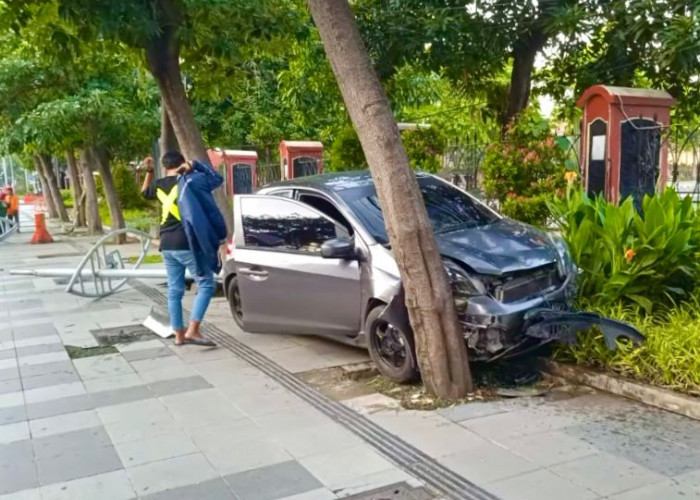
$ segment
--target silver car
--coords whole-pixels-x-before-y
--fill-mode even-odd
[[[347,343],[368,348],[372,359],[384,375],[402,383],[418,376],[413,336],[408,320],[398,268],[391,251],[375,187],[368,171],[306,177],[269,186],[255,195],[234,196],[234,235],[224,270],[224,288],[236,323],[247,332],[308,334],[328,337]],[[490,360],[514,355],[555,339],[572,341],[580,325],[598,323],[595,314],[588,318],[570,311],[577,271],[561,238],[499,215],[474,197],[433,175],[416,174],[453,291],[459,317],[472,360]]]

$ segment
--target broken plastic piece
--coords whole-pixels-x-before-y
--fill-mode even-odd
[[[578,333],[589,329],[595,325],[601,328],[607,347],[616,351],[618,339],[628,338],[635,346],[645,341],[645,337],[635,328],[628,324],[602,316],[596,313],[577,311],[562,311],[539,308],[528,312],[525,317],[525,335],[533,338],[559,341],[571,345],[578,343]]]

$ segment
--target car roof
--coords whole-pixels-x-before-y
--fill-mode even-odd
[[[369,171],[359,171],[339,172],[308,176],[297,178],[271,184],[265,187],[265,189],[284,187],[306,187],[331,192],[337,192],[349,189],[372,186],[373,180]],[[421,172],[415,172],[416,176],[420,178],[430,177],[429,174]]]

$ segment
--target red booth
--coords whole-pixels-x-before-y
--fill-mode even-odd
[[[602,193],[608,201],[617,203],[631,195],[634,199],[638,208],[645,194],[652,194],[665,186],[668,175],[668,145],[663,139],[665,130],[670,122],[670,109],[675,101],[668,93],[659,90],[630,88],[596,85],[587,89],[576,102],[583,110],[581,137],[581,175],[587,193],[592,196]]]
[[[257,168],[258,156],[255,151],[233,150],[226,150],[217,149],[208,151],[209,159],[212,166],[220,171],[224,177],[227,193],[230,197],[234,194],[248,194],[252,193],[257,181]]]
[[[281,173],[283,180],[312,175],[320,174],[323,170],[323,143],[315,141],[281,141],[280,145]]]

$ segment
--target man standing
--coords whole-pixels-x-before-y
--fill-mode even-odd
[[[14,220],[14,221],[17,226],[17,232],[19,233],[20,226],[19,217],[19,197],[15,195],[12,187],[7,187],[7,194],[5,198],[5,203],[7,207],[7,216],[10,220]]]
[[[202,346],[215,347],[215,343],[201,336],[200,325],[215,290],[213,269],[204,269],[199,266],[184,224],[179,205],[180,180],[185,176],[192,175],[194,168],[179,152],[167,152],[161,160],[165,177],[154,181],[154,160],[149,157],[144,160],[146,175],[142,188],[143,195],[148,199],[157,199],[161,207],[160,230],[160,249],[162,253],[167,273],[168,297],[168,308],[172,327],[175,333],[175,345],[191,344]],[[191,312],[189,325],[186,329],[183,320],[182,300],[186,286],[185,274],[188,270],[197,284],[197,292]]]

